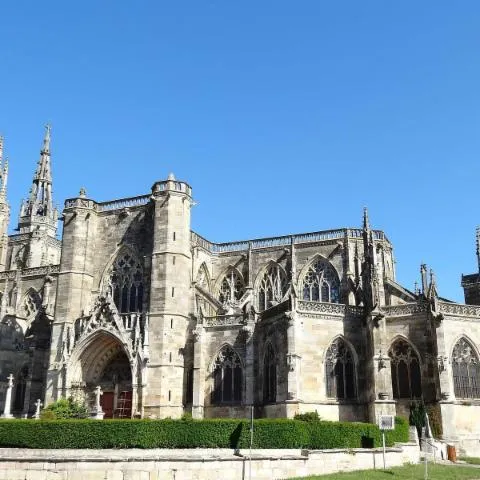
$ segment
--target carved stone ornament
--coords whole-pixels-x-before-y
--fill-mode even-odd
[[[378,355],[377,360],[378,369],[379,371],[387,367],[386,361],[387,359],[387,357],[383,355],[382,351],[380,350]]]
[[[203,332],[203,328],[199,328],[198,325],[192,332],[192,334],[194,342],[200,342]]]
[[[254,330],[254,325],[253,325],[250,323],[246,323],[242,328],[241,330],[245,337],[245,341],[249,342],[248,341],[252,338]]]
[[[295,372],[297,367],[297,362],[300,358],[300,356],[299,355],[290,353],[291,354],[287,354],[287,365],[290,372]]]
[[[291,311],[286,311],[285,314],[284,314],[287,321],[287,323],[288,327],[292,327],[295,323],[295,312]]]
[[[441,373],[446,371],[447,359],[447,357],[445,356],[438,356],[437,360],[438,370]]]

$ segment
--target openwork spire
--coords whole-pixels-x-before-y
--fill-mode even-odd
[[[52,189],[51,162],[50,155],[51,125],[45,125],[45,134],[39,160],[34,175],[28,199],[24,200],[21,205],[19,226],[23,231],[29,230],[33,223],[41,223],[52,227],[56,230],[57,219],[58,213],[53,206]]]
[[[476,254],[477,258],[478,268],[479,274],[480,272],[480,226],[477,226],[476,231]]]
[[[3,158],[3,150],[4,138],[0,136],[0,196],[3,200],[6,196],[8,176],[8,160]]]
[[[363,212],[363,228],[364,230],[368,230],[370,229],[369,220],[368,211],[367,207],[364,207]]]

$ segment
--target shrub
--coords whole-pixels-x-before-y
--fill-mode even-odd
[[[71,397],[67,399],[62,398],[43,409],[41,413],[41,419],[46,420],[71,419],[85,419],[89,417],[89,413],[87,408],[84,404],[74,401]]]
[[[321,417],[319,416],[317,411],[312,411],[314,412],[308,412],[300,414],[296,414],[294,417],[294,421],[295,420],[310,422],[316,422],[321,420]]]
[[[426,405],[426,410],[428,414],[431,428],[434,438],[443,438],[442,416],[440,406],[438,403],[434,403]]]
[[[220,419],[194,420],[187,419],[177,420],[52,420],[47,421],[3,420],[0,424],[0,447],[47,448],[183,448],[248,448],[250,441],[250,422],[246,420]],[[260,419],[254,421],[254,448],[301,448],[318,449],[341,448],[359,448],[366,444],[366,439],[374,446],[381,446],[381,433],[374,424],[317,421],[311,422],[283,419]],[[386,434],[387,445],[408,441],[408,425],[403,419],[397,419],[396,429]]]

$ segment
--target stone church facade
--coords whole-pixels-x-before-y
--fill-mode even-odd
[[[83,188],[77,197],[66,200],[60,217],[64,227],[61,242],[57,237],[58,213],[53,206],[49,130],[48,126],[30,191],[20,210],[18,233],[8,236],[9,206],[7,199],[8,165],[2,160],[0,198],[0,377],[5,392],[8,375],[13,374],[12,411],[18,416],[32,416],[37,398],[47,404],[61,397],[72,397],[90,402],[97,385],[103,390],[102,405],[106,417],[176,418],[187,412],[196,417],[246,417],[252,404],[258,417],[292,417],[296,414],[316,410],[323,419],[373,422],[380,413],[408,415],[411,402],[422,402],[435,408],[441,418],[444,437],[471,453],[480,449],[480,410],[480,274],[463,276],[466,304],[455,303],[439,297],[433,272],[421,266],[421,286],[413,292],[396,283],[393,247],[384,232],[372,229],[365,209],[361,228],[347,228],[228,243],[214,243],[191,231],[192,188],[172,175],[155,183],[145,195],[101,203],[88,197]]]

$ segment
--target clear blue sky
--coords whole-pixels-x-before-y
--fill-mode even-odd
[[[461,301],[460,274],[476,270],[474,231],[480,220],[478,212],[480,136],[480,1],[466,1],[270,1],[124,1],[5,0],[0,10],[0,128],[11,165],[8,196],[12,205],[12,229],[16,224],[20,198],[26,195],[38,156],[45,122],[52,122],[54,193],[59,204],[85,186],[92,199],[105,200],[147,193],[155,180],[165,178],[170,171],[191,184],[198,204],[193,210],[193,228],[213,241],[226,241],[360,225],[363,205],[368,205],[373,226],[385,230],[395,247],[398,281],[412,289],[422,261],[436,270],[441,295]]]

